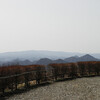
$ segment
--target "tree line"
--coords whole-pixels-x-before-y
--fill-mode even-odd
[[[0,67],[0,93],[4,93],[3,94],[8,90],[11,90],[12,92],[18,89],[18,85],[24,83],[25,88],[27,88],[31,85],[31,81],[35,81],[35,84],[40,84],[44,82],[47,82],[51,80],[56,81],[60,79],[70,78],[74,79],[75,78],[87,76],[99,76],[100,74],[100,61],[91,61],[87,62],[83,62],[71,63],[51,64],[47,65],[49,66],[39,65],[29,65],[25,66],[19,65],[13,65]]]

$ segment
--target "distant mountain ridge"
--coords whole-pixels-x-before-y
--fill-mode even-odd
[[[36,62],[36,64],[40,64],[41,61],[41,64],[45,65],[52,63],[68,63],[73,62],[86,61],[100,61],[100,59],[98,59],[88,54],[85,55],[80,57],[76,56],[72,57],[69,57],[65,59],[59,59],[55,60],[47,59],[45,58],[41,60],[40,58],[40,60]],[[50,62],[51,63],[49,63],[49,62]]]
[[[86,61],[96,61],[100,60],[88,54],[85,55],[80,57],[71,57],[64,59],[65,61],[69,62],[73,62]]]
[[[74,55],[79,55],[80,56],[84,54],[78,53],[67,52],[53,51],[39,50],[30,50],[28,51],[24,51],[16,52],[12,52],[0,53],[0,61],[5,62],[15,60],[13,59],[26,60],[27,59],[31,61],[35,61],[41,59],[42,58],[46,58],[53,59],[53,60],[66,58]]]
[[[28,51],[24,51],[16,52],[12,52],[0,53],[0,63],[10,62],[16,59],[20,60],[21,61],[27,60],[32,61],[30,62],[36,61],[43,58],[47,58],[53,60],[61,59],[65,59],[69,57],[72,57],[72,58],[69,59],[75,59],[73,57],[75,57],[75,55],[80,56],[78,57],[85,55],[85,53],[70,52],[66,52],[54,51],[40,50],[30,50]],[[98,54],[89,54],[95,57],[96,58],[100,59],[100,53],[96,53]]]
[[[43,58],[39,60],[35,61],[31,61],[27,60],[21,61],[17,59],[10,62],[7,62],[3,65],[15,65],[13,64],[17,65],[15,64],[24,65],[29,65],[36,64],[43,65],[47,65],[51,63],[68,63],[73,62],[86,61],[100,61],[100,59],[98,59],[88,54],[82,56],[81,57],[75,56],[74,56],[63,59],[58,59],[54,60],[47,58]]]

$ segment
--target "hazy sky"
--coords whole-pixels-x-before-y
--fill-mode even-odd
[[[0,52],[16,51],[31,50],[48,50],[61,51],[74,52],[95,53],[100,53],[100,0],[0,0]]]

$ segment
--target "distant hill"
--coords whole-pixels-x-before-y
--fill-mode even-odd
[[[86,61],[100,61],[100,59],[98,59],[88,54],[85,55],[80,57],[77,56],[69,57],[65,59],[58,59],[54,60],[47,58],[43,58],[39,60],[35,61],[32,62],[32,61],[27,60],[21,61],[17,59],[10,62],[7,62],[3,64],[5,65],[17,65],[15,64],[24,65],[30,65],[34,64],[43,65],[47,65],[51,63],[68,63],[73,62]]]
[[[100,60],[88,54],[87,54],[83,56],[78,58],[80,61],[96,61]]]
[[[3,63],[3,65],[30,65],[34,64],[34,63],[28,60],[21,61],[17,59],[15,59],[15,60]]]
[[[79,58],[78,56],[74,56],[64,59],[64,61],[69,62],[76,62],[80,59]]]
[[[70,62],[85,61],[98,61],[96,60],[100,59],[100,54],[92,54],[88,55],[88,54],[86,55],[82,53],[77,53],[67,52],[51,51],[47,51],[39,50],[41,51],[35,50],[31,50],[29,51],[13,52],[0,53],[0,65],[5,64],[3,63],[8,64],[9,64],[9,65],[13,63],[14,64],[18,63],[22,65],[35,64],[41,64],[56,63],[63,63]],[[78,56],[75,56],[76,55]]]
[[[16,52],[12,52],[0,53],[0,61],[4,62],[16,60],[15,59],[23,60],[27,60],[26,59],[31,61],[35,61],[40,59],[43,58],[48,58],[54,60],[58,59],[62,59],[72,56],[76,55],[80,56],[85,55],[80,53],[67,52],[53,51],[49,51],[43,50],[45,51],[41,50],[31,50],[29,51],[24,51]]]
[[[46,58],[44,58],[39,60],[34,64],[46,65],[47,65],[53,62],[53,60]]]
[[[88,54],[85,55],[80,57],[77,56],[76,58],[76,56],[72,57],[71,57],[64,59],[66,62],[73,62],[86,61],[96,61],[100,60]]]
[[[56,59],[58,60],[55,60],[51,63],[68,63],[62,59]]]

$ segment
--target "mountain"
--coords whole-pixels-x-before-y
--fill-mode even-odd
[[[19,65],[17,64],[22,65],[30,65],[34,64],[43,65],[47,65],[51,63],[68,63],[73,62],[86,61],[100,61],[100,59],[98,59],[88,54],[85,55],[80,57],[76,56],[69,57],[65,59],[58,59],[54,60],[47,58],[43,58],[36,61],[22,60],[24,61],[22,61],[18,59],[12,60],[14,61],[4,63],[3,65]]]
[[[73,62],[86,61],[96,61],[100,60],[88,54],[85,55],[80,57],[74,56],[75,57],[71,57],[64,59],[66,62]]]
[[[82,61],[98,61],[98,59],[88,54],[85,55],[81,57],[79,57],[79,60]]]
[[[3,65],[30,65],[34,64],[34,63],[28,60],[20,61],[19,59],[15,59],[15,60],[3,63]]]
[[[37,61],[35,61],[37,62],[33,64],[46,65],[47,65],[51,63],[68,63],[73,62],[86,61],[100,61],[100,60],[88,54],[85,55],[80,57],[76,56],[69,57],[65,59],[58,59],[54,60],[47,58],[43,58]]]
[[[32,65],[33,63],[32,62],[28,60],[23,60],[25,61],[20,61],[19,64],[22,65]]]
[[[51,63],[67,63],[65,60],[61,59],[56,59],[58,60],[55,60]]]
[[[58,59],[62,59],[72,56],[76,55],[80,56],[85,55],[80,53],[67,52],[53,51],[49,51],[43,50],[45,51],[41,50],[30,50],[28,51],[24,51],[16,52],[12,52],[0,53],[0,61],[4,62],[13,61],[15,59],[24,60],[28,59],[26,60],[34,61],[38,60],[42,58],[47,58],[55,60]]]
[[[66,62],[77,62],[79,58],[78,56],[74,56],[64,59]]]
[[[44,65],[47,65],[53,62],[51,59],[45,58],[43,58],[39,60],[34,64]]]
[[[94,60],[96,57],[100,59],[100,55],[99,53],[97,54],[90,54],[91,56],[95,56],[93,57],[95,58],[91,57],[89,59],[89,55],[85,56],[85,58],[84,58],[83,54],[84,55],[86,54],[81,53],[67,52],[53,51],[49,51],[43,50],[45,51],[41,50],[31,50],[27,51],[13,52],[0,53],[0,65],[6,63],[10,64],[11,63],[15,63],[19,62],[17,63],[25,65],[28,64],[34,64],[39,63],[43,61],[43,64],[45,60],[45,59],[43,60],[43,58],[48,58],[50,61],[47,61],[46,59],[46,65],[47,63],[47,62],[51,62],[53,59],[54,61],[52,62],[56,63],[57,61],[57,63],[62,62],[60,63],[69,62],[76,62],[82,60],[80,61],[85,61],[86,58],[87,61],[88,59],[92,60],[91,59]],[[42,60],[42,61],[40,60],[41,58]],[[78,56],[73,56],[76,55]]]

